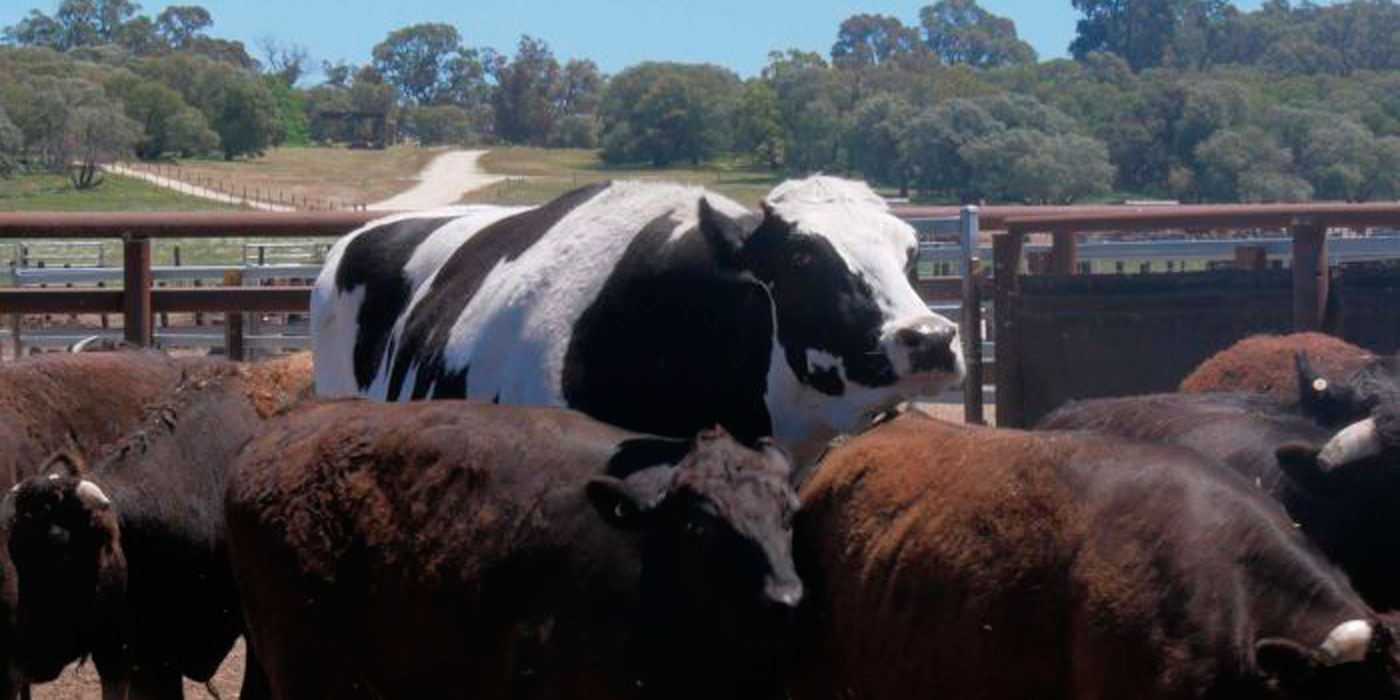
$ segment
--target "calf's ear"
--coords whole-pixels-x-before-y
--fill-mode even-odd
[[[1256,667],[1262,676],[1284,687],[1295,687],[1310,680],[1324,664],[1318,653],[1314,650],[1287,639],[1275,638],[1265,638],[1255,643],[1255,653]]]
[[[741,268],[741,252],[748,238],[758,226],[761,220],[751,214],[735,218],[717,210],[710,204],[707,198],[701,197],[699,204],[699,229],[720,261],[733,268]]]

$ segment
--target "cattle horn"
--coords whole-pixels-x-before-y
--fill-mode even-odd
[[[1364,660],[1375,632],[1369,620],[1352,620],[1341,624],[1331,631],[1319,649],[1326,662],[1331,665]]]
[[[1331,469],[1347,465],[1378,454],[1382,451],[1381,441],[1374,418],[1367,418],[1348,426],[1333,437],[1323,448],[1319,456],[1319,461],[1324,469]]]
[[[79,482],[75,492],[78,498],[85,503],[104,507],[111,505],[111,501],[101,489],[98,485],[91,481],[84,479]]]

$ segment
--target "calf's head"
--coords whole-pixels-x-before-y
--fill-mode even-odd
[[[791,521],[799,503],[788,481],[790,466],[780,450],[763,440],[758,450],[746,449],[718,428],[698,435],[691,450],[677,466],[648,467],[621,478],[606,475],[590,480],[586,495],[599,514],[612,526],[637,532],[641,540],[641,621],[643,632],[716,642],[725,647],[772,647],[804,594],[791,554]]]
[[[39,475],[20,482],[12,490],[14,514],[8,549],[19,579],[19,605],[17,617],[22,664],[26,675],[37,682],[54,679],[65,665],[90,652],[93,632],[108,622],[110,600],[121,592],[125,579],[125,560],[121,549],[117,516],[109,499],[95,483],[85,478],[83,462],[73,456],[61,454],[52,457]]]
[[[864,184],[823,175],[784,183],[771,192],[763,206],[763,220],[747,233],[701,202],[701,228],[712,241],[732,249],[731,259],[766,286],[773,300],[777,339],[788,367],[804,387],[829,397],[841,397],[852,408],[834,422],[837,429],[852,429],[866,414],[912,396],[936,393],[962,378],[963,362],[956,324],[930,311],[912,286],[919,247],[914,229],[889,211],[887,204]]]

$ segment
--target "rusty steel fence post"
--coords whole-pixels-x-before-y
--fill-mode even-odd
[[[246,360],[246,350],[244,326],[244,314],[240,312],[228,311],[225,315],[225,347],[226,355],[230,360],[241,361]],[[224,287],[243,287],[243,272],[236,270],[224,273]]]
[[[998,427],[1024,427],[1020,370],[1018,358],[1020,348],[1017,342],[1015,300],[1019,285],[1020,264],[1022,259],[1023,237],[1018,233],[1013,232],[993,236],[994,323],[996,350],[996,418]]]
[[[978,206],[969,205],[962,208],[960,218],[960,230],[963,270],[962,287],[961,332],[965,364],[964,395],[964,422],[985,425],[983,383],[982,326],[981,267],[978,252],[980,234]]]
[[[1049,255],[1048,268],[1049,274],[1066,275],[1078,274],[1079,251],[1077,234],[1072,232],[1058,232],[1053,235],[1051,249]]]
[[[152,340],[152,307],[151,294],[152,280],[150,239],[143,236],[124,236],[123,286],[124,337],[127,341],[142,347],[150,346]]]
[[[1292,272],[1293,286],[1293,315],[1295,331],[1319,331],[1323,328],[1329,291],[1329,270],[1327,244],[1327,227],[1320,222],[1312,219],[1301,219],[1291,227],[1293,246]]]

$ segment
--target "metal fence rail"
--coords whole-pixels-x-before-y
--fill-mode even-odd
[[[1400,227],[1400,204],[1322,204],[1301,205],[1159,206],[901,208],[896,213],[912,221],[927,239],[920,247],[929,260],[956,263],[962,278],[920,280],[920,290],[929,301],[959,299],[971,375],[980,368],[983,292],[987,280],[980,261],[989,258],[995,262],[994,311],[1009,308],[1026,251],[1047,251],[1051,272],[1075,273],[1081,260],[1228,260],[1239,245],[1262,246],[1266,257],[1293,260],[1296,315],[1300,329],[1315,327],[1326,299],[1328,261],[1370,260],[1400,257],[1400,236],[1328,239],[1328,228]],[[0,314],[47,313],[123,313],[125,339],[142,345],[153,341],[152,315],[159,312],[256,311],[306,312],[310,290],[305,287],[154,288],[156,280],[216,278],[232,271],[226,266],[181,267],[176,270],[151,265],[151,239],[243,237],[300,238],[341,236],[381,215],[369,212],[221,212],[213,213],[0,213],[0,239],[121,239],[123,247],[122,271],[94,266],[15,271],[18,284],[82,284],[121,281],[121,289],[0,289]],[[1092,242],[1081,245],[1077,234],[1096,231],[1239,231],[1287,230],[1290,238],[1218,240]],[[312,278],[316,265],[246,265],[236,270],[249,280]],[[1000,390],[1006,373],[1014,377],[1015,357],[998,358],[997,385]],[[1053,233],[1051,246],[1026,245],[1022,237],[1028,233]],[[981,230],[1004,230],[990,248],[980,245]],[[996,340],[1011,336],[1003,326],[1009,314],[996,314]],[[981,400],[970,388],[966,403],[980,410]],[[1014,383],[1001,395],[1014,401]],[[271,245],[257,256],[264,263]],[[982,382],[968,381],[978,392]]]

